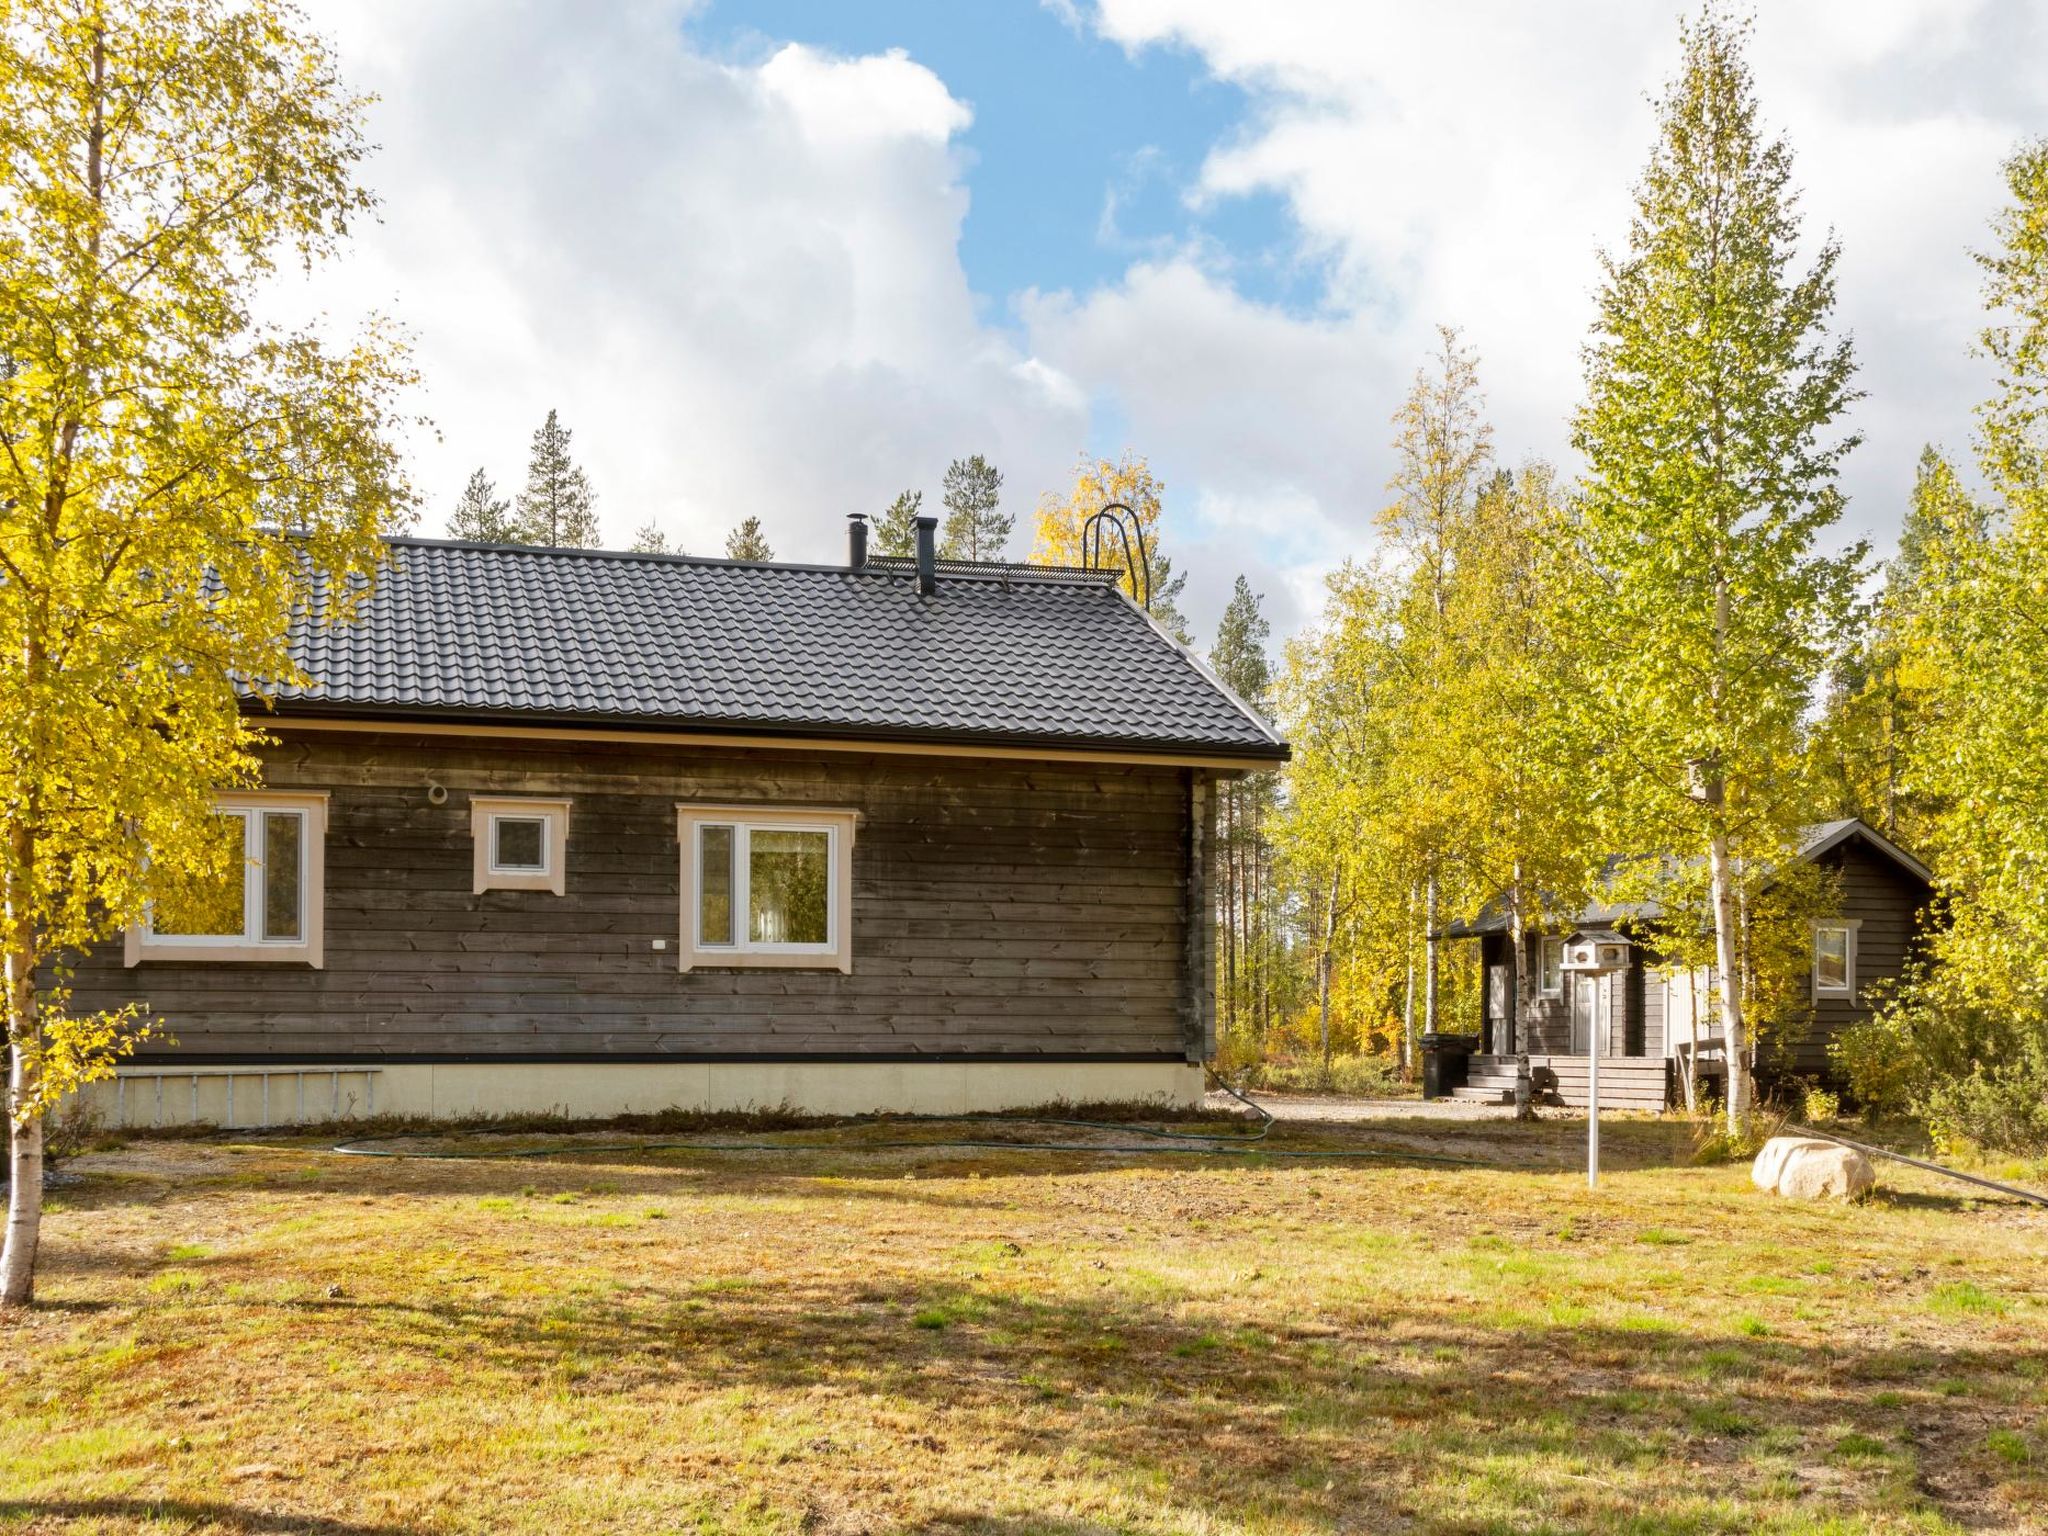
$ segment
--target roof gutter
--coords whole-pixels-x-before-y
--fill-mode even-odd
[[[288,700],[271,709],[245,698],[243,711],[277,729],[408,732],[437,735],[596,741],[637,741],[665,744],[720,744],[738,748],[799,749],[1109,762],[1207,768],[1240,773],[1273,768],[1288,760],[1288,747],[1235,749],[1210,743],[1111,738],[1062,740],[986,733],[865,731],[794,723],[713,723],[573,714],[469,713],[405,706],[349,706]]]

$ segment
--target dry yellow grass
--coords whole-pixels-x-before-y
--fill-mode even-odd
[[[542,1163],[371,1161],[295,1146],[148,1141],[80,1160],[50,1219],[39,1310],[0,1320],[0,1530],[389,1533],[667,1531],[1307,1532],[2045,1530],[2048,1516],[2048,1211],[1963,1199],[1914,1174],[1862,1208],[1794,1207],[1751,1192],[1743,1169],[1684,1167],[1682,1128],[1637,1121],[1608,1128],[1609,1186],[1592,1195],[1569,1167],[1579,1128],[1359,1126],[1313,1133],[1322,1144],[1431,1147],[1498,1166],[953,1151],[597,1154]],[[787,1140],[860,1140],[858,1132],[793,1133]],[[1308,1146],[1310,1132],[1283,1126],[1276,1145]]]

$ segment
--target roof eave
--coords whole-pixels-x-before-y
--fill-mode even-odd
[[[244,698],[244,713],[285,721],[339,719],[404,727],[407,723],[571,729],[619,734],[678,733],[710,737],[761,738],[882,746],[898,745],[1014,753],[1107,753],[1172,761],[1194,758],[1222,761],[1250,772],[1280,766],[1292,759],[1286,742],[1254,745],[1188,740],[964,731],[921,731],[778,721],[742,721],[562,711],[501,711],[392,704],[366,704],[303,698],[271,701]]]

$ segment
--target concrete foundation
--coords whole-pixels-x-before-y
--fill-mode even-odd
[[[947,1114],[984,1112],[1056,1102],[1152,1101],[1175,1106],[1199,1104],[1205,1087],[1202,1068],[1182,1063],[1041,1063],[1017,1062],[910,1063],[679,1063],[445,1064],[135,1067],[83,1091],[92,1114],[109,1129],[201,1125],[235,1128],[321,1123],[393,1116],[445,1119],[547,1114],[582,1120],[667,1110],[795,1109],[816,1114],[908,1113]]]

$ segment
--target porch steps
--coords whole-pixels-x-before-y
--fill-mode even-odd
[[[1603,1057],[1600,1066],[1600,1094],[1602,1109],[1662,1112],[1671,1102],[1670,1064],[1662,1058]],[[1588,1064],[1584,1055],[1531,1055],[1532,1084],[1537,1102],[1584,1108],[1588,1098]],[[1516,1058],[1501,1056],[1474,1056],[1470,1062],[1467,1082],[1473,1096],[1488,1102],[1511,1102],[1516,1072]]]
[[[1474,1058],[1469,1067],[1466,1084],[1451,1089],[1450,1097],[1459,1100],[1492,1104],[1512,1103],[1517,1070],[1512,1060],[1503,1065],[1481,1058]]]

